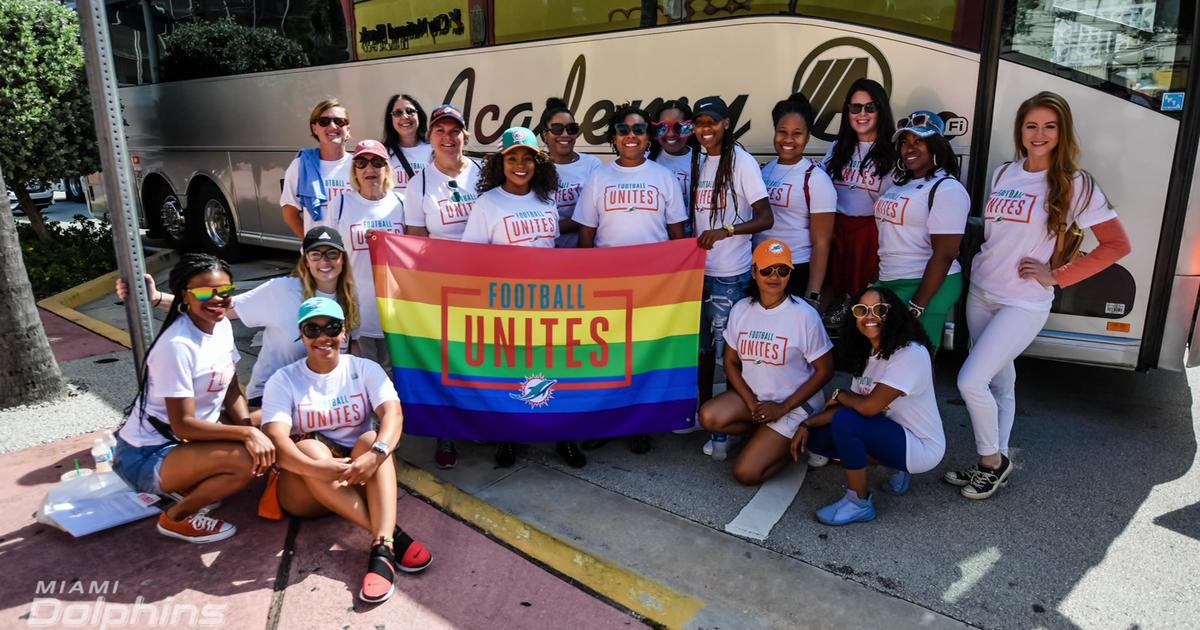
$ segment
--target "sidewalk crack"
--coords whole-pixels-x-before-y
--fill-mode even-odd
[[[295,549],[295,542],[300,526],[300,519],[290,518],[284,546],[273,589],[273,593],[266,624],[265,630],[276,630],[282,608]]]

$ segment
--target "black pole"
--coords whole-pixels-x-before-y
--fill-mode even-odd
[[[999,59],[1002,40],[1005,9],[1005,0],[989,0],[987,11],[984,17],[983,33],[971,144],[971,160],[967,188],[974,203],[973,214],[977,216],[982,213],[982,205],[986,199],[989,172],[987,159],[990,152],[990,145]]]
[[[641,5],[641,27],[652,27],[657,24],[658,10],[658,0],[642,0]]]

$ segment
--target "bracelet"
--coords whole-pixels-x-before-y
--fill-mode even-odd
[[[907,304],[910,312],[916,317],[919,318],[922,316],[926,308],[927,307],[920,306],[911,300],[909,300]]]
[[[838,403],[837,398],[838,396],[841,392],[840,388],[835,388],[832,393],[830,399],[831,402]]]

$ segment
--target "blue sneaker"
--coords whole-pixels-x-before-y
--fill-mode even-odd
[[[908,490],[911,483],[912,475],[906,471],[900,470],[895,470],[888,478],[885,488],[890,494],[898,496],[905,494]]]
[[[857,522],[867,522],[873,520],[877,515],[870,496],[861,500],[853,490],[847,489],[844,497],[836,502],[818,510],[815,517],[823,524],[834,526],[839,526]]]

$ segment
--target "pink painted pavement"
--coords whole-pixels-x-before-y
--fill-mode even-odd
[[[60,363],[92,356],[126,350],[125,347],[44,309],[38,308],[39,314],[56,360]]]

